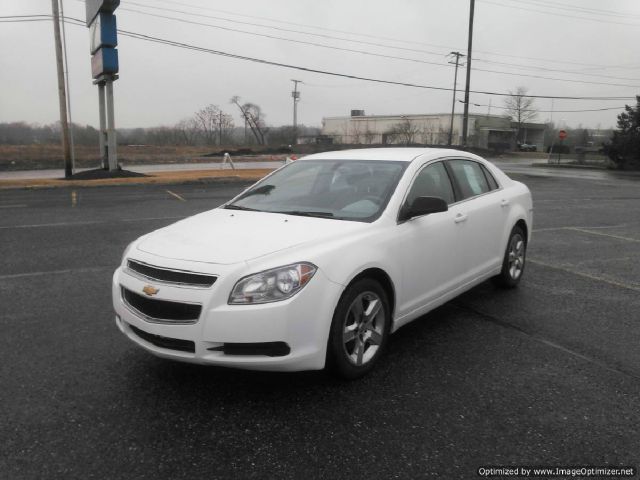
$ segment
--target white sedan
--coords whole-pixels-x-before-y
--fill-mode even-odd
[[[134,343],[158,356],[176,360],[249,369],[290,371],[329,368],[342,377],[355,378],[369,371],[381,355],[392,332],[490,277],[503,287],[515,287],[521,280],[525,265],[525,252],[532,230],[532,199],[526,185],[512,180],[490,162],[467,152],[446,149],[380,148],[314,154],[280,168],[223,205],[145,235],[129,245],[113,278],[113,300],[118,328]]]

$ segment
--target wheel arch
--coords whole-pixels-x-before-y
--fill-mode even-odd
[[[391,310],[391,321],[393,322],[396,306],[396,292],[394,282],[386,271],[378,267],[370,267],[363,270],[353,277],[344,290],[345,291],[354,283],[359,280],[365,278],[370,278],[378,282],[382,287],[387,295]]]
[[[529,240],[529,230],[527,224],[525,220],[521,218],[521,219],[517,220],[514,226],[514,227],[518,227],[522,229],[525,235],[525,244],[527,244]]]

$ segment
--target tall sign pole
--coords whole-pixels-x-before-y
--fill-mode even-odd
[[[464,106],[463,126],[462,141],[462,145],[467,147],[469,115],[469,99],[472,53],[473,29],[474,14],[475,0],[470,0],[470,13],[469,20],[468,45],[466,79]]]
[[[72,163],[70,147],[70,137],[69,126],[67,116],[67,107],[66,90],[64,74],[61,39],[60,26],[60,18],[58,0],[52,0],[52,10],[54,26],[55,47],[58,83],[59,101],[60,118],[62,134],[62,141],[65,169],[65,178],[71,178],[72,174]]]
[[[116,16],[112,13],[119,6],[120,0],[86,0],[86,24],[90,31],[90,48],[93,83],[98,86],[100,125],[100,135],[99,139],[101,163],[105,170],[114,171],[118,169],[114,105],[113,82],[118,79],[119,66],[118,61]]]
[[[450,55],[455,56],[455,71],[454,78],[453,95],[451,116],[449,133],[448,140],[448,145],[451,146],[452,142],[454,122],[455,107],[457,90],[457,79],[459,63],[460,57],[464,57],[464,55],[457,51],[455,52],[451,52]],[[452,61],[448,63],[453,63]]]
[[[290,81],[294,82],[294,90],[292,91],[293,107],[293,119],[294,139],[294,143],[297,143],[298,132],[297,131],[297,105],[300,98],[300,93],[298,90],[298,83],[302,83],[302,81],[293,79]]]

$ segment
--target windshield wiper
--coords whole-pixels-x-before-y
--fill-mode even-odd
[[[232,204],[222,207],[225,209],[237,210],[250,211],[260,211],[260,210],[243,206]]]
[[[330,212],[316,211],[309,211],[293,210],[291,211],[276,211],[271,213],[277,213],[290,215],[303,216],[311,217],[330,218],[334,217],[334,214]]]

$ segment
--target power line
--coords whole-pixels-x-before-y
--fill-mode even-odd
[[[192,13],[181,10],[171,9],[160,7],[152,7],[156,9],[188,15],[210,18],[228,22],[257,27],[261,28],[265,28],[305,35],[309,35],[334,40],[344,41],[366,45],[413,52],[441,57],[443,53],[414,48],[398,47],[374,42],[362,41],[348,38],[289,29],[254,23],[227,19],[222,17]],[[497,64],[519,68],[538,68],[542,70],[553,71],[590,77],[599,77],[623,80],[629,80],[634,81],[635,79],[594,74],[558,69],[552,69],[541,67],[531,67],[503,62],[497,62],[489,60],[474,59],[481,62]],[[162,18],[216,28],[224,29],[229,28],[215,25],[181,19],[176,17],[164,16],[132,9],[124,8],[126,10],[145,15],[156,16]],[[376,56],[379,55],[372,52],[357,50],[343,48],[314,43],[307,43],[318,47],[329,48]],[[441,64],[433,62],[429,62],[403,57],[389,56],[385,55],[385,58],[390,58],[408,61],[431,64],[441,66]],[[303,43],[298,40],[273,36],[267,37],[285,41]],[[242,30],[228,29],[235,32],[252,35],[266,35],[253,32],[249,32]],[[153,8],[143,4],[133,2],[129,2],[129,4],[141,6],[147,8]],[[492,71],[486,70],[492,73],[504,73],[497,71]],[[626,85],[612,85],[615,86],[628,86]],[[553,78],[552,80],[565,80]],[[545,78],[543,77],[533,77],[536,78]]]
[[[557,9],[600,16],[610,16],[618,18],[640,18],[640,16],[634,14],[619,12],[614,12],[609,10],[595,9],[594,8],[567,4],[559,2],[544,0],[511,0],[515,2],[545,7],[553,7],[556,11]]]
[[[14,15],[0,16],[0,19],[25,18],[41,17],[45,17],[48,19],[52,18],[52,14],[31,14],[27,15]]]
[[[612,86],[622,87],[637,88],[639,85],[624,84],[604,82],[599,82],[583,80],[562,78],[550,77],[546,76],[511,72],[500,71],[485,69],[475,67],[471,70],[476,71],[494,73],[505,75],[540,79],[551,80],[565,82],[585,84],[599,85]]]
[[[119,29],[117,30],[121,35],[142,40],[176,47],[250,62],[331,76],[346,78],[374,83],[442,91],[453,91],[453,88],[441,87],[367,77],[330,71],[273,61],[231,53],[153,36]],[[574,100],[623,100],[634,99],[634,96],[560,96],[536,95],[523,95],[530,98],[540,98]],[[470,90],[471,93],[477,94],[501,96],[512,96],[508,93],[474,90]],[[84,22],[79,19],[66,18],[69,23],[80,26],[84,26]]]
[[[0,16],[0,23],[24,23],[33,22],[48,21],[52,18],[52,14],[34,14],[32,15],[16,15]]]
[[[592,112],[614,110],[623,110],[626,106],[621,106],[619,107],[611,107],[595,109],[566,110],[550,110],[528,109],[521,109],[521,111],[528,111],[542,113],[575,113]],[[478,107],[486,107],[491,106],[492,108],[496,108],[504,110],[510,110],[506,107],[502,107],[494,105],[472,103],[470,105]],[[461,103],[463,103],[463,100],[457,100]]]
[[[304,24],[266,17],[243,14],[231,11],[178,2],[171,0],[157,0],[161,2],[203,10],[223,13],[228,15],[261,20],[276,23],[345,34],[349,35],[408,44],[439,48],[447,51],[459,49],[459,46],[441,45],[396,38],[342,30],[329,28],[308,24]],[[478,50],[477,52],[492,56],[534,60],[565,65],[569,64],[579,66],[602,68],[640,68],[634,67],[611,65],[603,65],[570,61],[565,59],[557,60],[508,54]],[[214,16],[209,17],[231,22],[240,23],[279,30],[288,31],[308,35],[319,35],[309,32],[282,29],[274,26],[253,24],[246,22],[241,22]],[[411,49],[383,44],[384,48],[389,48],[412,51],[433,55],[442,56],[447,52],[432,52],[424,50]],[[162,9],[168,11],[181,12],[188,15],[203,17],[208,17],[202,14],[175,10],[144,4],[134,3],[147,8]],[[362,42],[352,39],[347,39],[327,35],[323,37],[358,43],[369,44],[369,42]],[[79,2],[84,2],[84,0],[75,0]]]
[[[403,57],[378,53],[367,51],[334,46],[320,43],[294,39],[261,33],[253,32],[217,25],[147,12],[128,8],[122,8],[120,9],[140,14],[189,24],[202,26],[254,36],[301,44],[316,47],[359,54],[376,57],[417,63],[438,66],[436,67],[452,68],[447,64],[445,64],[407,57]],[[635,88],[635,85],[606,82],[600,82],[584,80],[578,80],[520,73],[508,72],[497,70],[485,69],[474,67],[473,70],[504,75],[526,77],[540,79],[574,83],[599,85],[625,87]]]
[[[340,33],[349,35],[375,39],[388,40],[400,43],[431,46],[447,49],[454,47],[429,44],[422,42],[413,41],[363,33],[355,33],[351,31],[329,28],[308,24],[304,24],[266,17],[236,13],[232,11],[200,6],[192,4],[178,2],[170,0],[157,0],[164,3],[185,6],[202,10],[213,11],[235,16],[263,20],[276,23],[295,26],[315,29],[325,31]],[[76,0],[82,2],[85,0]]]
[[[538,70],[545,71],[587,76],[621,80],[636,81],[640,82],[640,79],[607,75],[587,73],[580,72],[572,70],[564,70],[531,65],[516,64],[489,60],[480,59],[476,58],[475,61],[478,62],[509,66],[516,69]]]
[[[0,23],[24,23],[35,22],[48,21],[51,19],[47,18],[35,18],[33,19],[14,19],[0,20]]]
[[[573,15],[559,14],[555,12],[540,10],[533,9],[520,6],[517,6],[500,3],[489,0],[478,0],[484,3],[489,4],[520,10],[528,11],[545,14],[546,15],[551,15],[555,17],[569,17],[573,19],[586,20],[595,22],[629,26],[640,27],[640,24],[634,23],[617,22],[615,21],[599,19]]]
[[[317,47],[366,55],[390,59],[399,60],[432,65],[443,67],[448,66],[440,63],[406,57],[402,57],[391,55],[376,53],[368,51],[352,49],[313,42],[288,38],[262,33],[253,32],[217,25],[189,20],[146,12],[127,8],[120,8],[120,10],[124,10],[149,16],[171,20],[189,24],[197,25],[254,36],[284,41]]]
[[[293,33],[318,37],[333,40],[344,41],[366,45],[413,52],[438,56],[442,56],[443,52],[435,52],[422,49],[401,47],[374,42],[365,41],[332,35],[323,34],[303,31],[250,22],[229,19],[222,17],[167,8],[154,6],[149,6],[144,4],[128,1],[128,4],[146,8],[152,8],[155,10],[159,10],[193,16],[206,18],[255,27],[264,28]],[[140,11],[126,8],[126,10],[141,13]],[[216,11],[218,9],[210,9]]]

